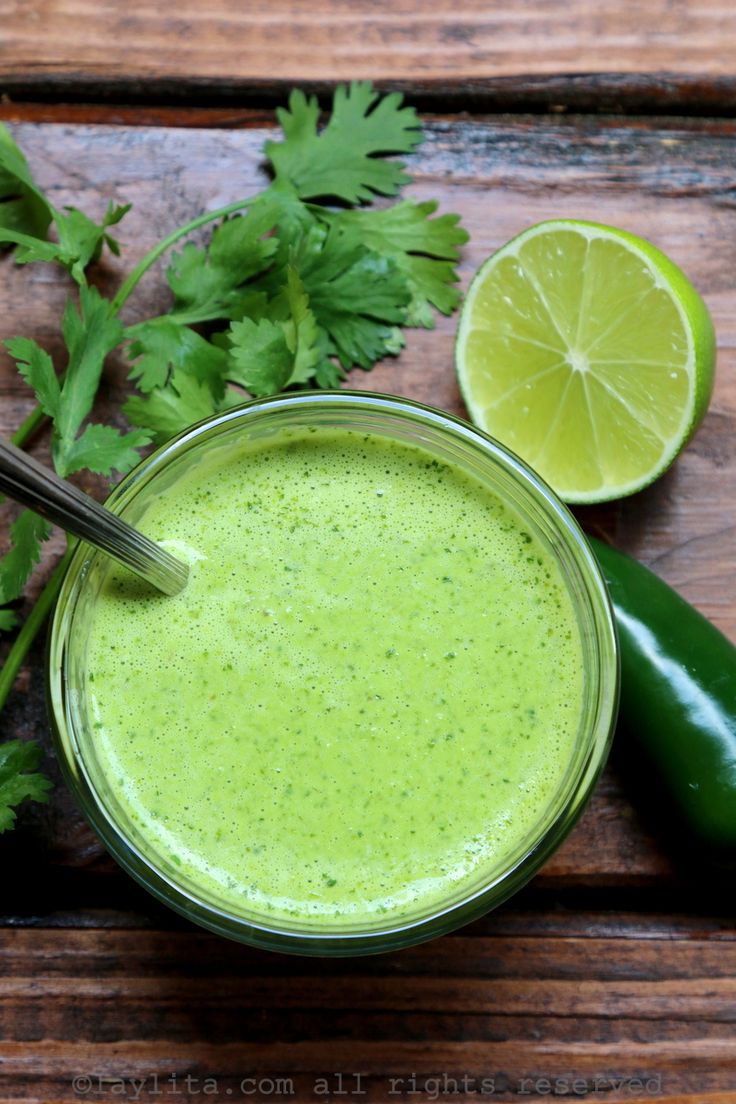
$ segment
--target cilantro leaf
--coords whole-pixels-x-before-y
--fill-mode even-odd
[[[253,282],[253,287],[262,291],[269,299],[265,317],[271,321],[284,321],[295,312],[288,298],[294,294],[293,281],[297,274],[318,331],[312,343],[317,349],[306,373],[300,369],[300,379],[292,377],[283,348],[273,330],[269,326],[234,328],[230,330],[240,351],[235,358],[242,371],[239,381],[259,395],[314,378],[318,386],[336,387],[346,371],[355,364],[367,370],[386,355],[395,355],[403,345],[399,324],[404,323],[411,294],[407,279],[393,260],[365,248],[356,237],[344,235],[339,226],[308,213],[308,217],[299,221],[299,233],[292,245],[288,265],[274,267]],[[262,368],[255,366],[254,358],[267,355]],[[330,361],[336,356],[340,366]]]
[[[172,371],[180,368],[202,382],[208,382],[215,398],[221,398],[225,388],[225,370],[228,360],[226,351],[214,345],[191,328],[179,324],[175,319],[165,315],[129,328],[127,333],[132,339],[127,351],[128,356],[132,363],[129,379],[135,380],[139,390],[146,392],[165,385]]]
[[[231,380],[242,385],[255,397],[278,393],[286,387],[293,368],[293,356],[288,347],[283,325],[267,319],[255,320],[246,318],[241,321],[232,323],[229,333],[232,344],[231,354],[233,366],[229,373]]]
[[[246,285],[252,277],[268,268],[278,247],[277,238],[265,236],[274,228],[274,214],[270,204],[255,204],[245,216],[236,216],[225,220],[214,231],[208,249],[201,249],[189,241],[180,253],[174,254],[166,276],[176,298],[172,312],[180,323],[194,324],[221,318],[228,319],[256,314],[266,304],[262,296],[253,293]]]
[[[126,473],[138,463],[140,456],[136,450],[148,444],[152,436],[146,429],[136,429],[128,433],[122,433],[114,427],[100,424],[88,424],[80,436],[72,442],[65,455],[65,471],[68,475],[85,468],[105,476],[110,476],[114,468],[121,474]]]
[[[123,407],[123,412],[132,423],[150,431],[155,440],[164,440],[216,412],[217,404],[209,387],[181,369],[176,369],[166,386],[158,388],[145,397],[132,396]]]
[[[119,255],[119,243],[107,233],[107,227],[120,221],[131,205],[113,208],[110,204],[101,224],[97,224],[76,207],[66,207],[64,213],[53,209],[53,217],[59,237],[58,243],[40,239],[0,226],[0,240],[16,244],[15,261],[20,265],[35,262],[57,262],[67,269],[78,284],[86,284],[85,268],[98,258],[105,242],[114,254]]]
[[[310,300],[299,274],[293,264],[287,267],[287,283],[280,297],[274,306],[277,316],[286,314],[282,321],[288,349],[293,358],[292,370],[287,384],[303,383],[310,379],[324,354],[325,345],[321,339],[314,315],[310,307]]]
[[[250,211],[264,211],[263,217],[271,223],[277,246],[272,258],[273,266],[281,271],[288,262],[289,255],[294,243],[307,231],[314,221],[314,208],[303,201],[298,195],[292,184],[286,179],[276,178],[268,188],[254,199]]]
[[[327,357],[316,367],[314,379],[317,387],[324,389],[336,389],[345,378],[345,373],[340,365],[333,359]]]
[[[18,625],[19,619],[16,613],[9,609],[0,609],[0,632],[9,631]]]
[[[115,256],[120,256],[120,245],[118,239],[107,232],[110,227],[119,224],[122,219],[132,208],[132,204],[113,205],[112,201],[108,200],[108,207],[100,228],[104,231],[100,245],[104,242],[113,254]]]
[[[410,152],[422,139],[419,120],[413,108],[400,106],[404,97],[397,93],[381,97],[369,81],[355,81],[347,87],[340,85],[335,90],[331,117],[321,133],[317,130],[319,107],[316,97],[307,97],[298,89],[290,94],[288,109],[278,109],[276,113],[285,135],[284,142],[266,142],[265,151],[273,166],[277,179],[287,179],[301,198],[333,197],[352,203],[374,200],[375,194],[394,195],[408,179],[400,162],[390,162],[373,156],[379,154]]]
[[[334,227],[315,222],[294,250],[292,260],[300,275],[316,320],[326,334],[329,353],[337,356],[343,369],[347,370],[355,364],[366,370],[384,356],[395,354],[402,344],[397,325],[404,322],[411,295],[406,279],[392,259],[384,257],[345,237]]]
[[[242,385],[256,397],[280,392],[290,386],[310,380],[326,356],[326,347],[319,330],[301,279],[293,266],[288,266],[286,274],[287,281],[282,293],[273,304],[277,319],[246,319],[231,324],[229,334],[232,345],[231,353],[232,367],[227,374],[231,380]]]
[[[35,770],[41,760],[42,751],[35,743],[14,740],[0,744],[0,833],[12,828],[16,818],[13,808],[26,798],[42,802],[48,801],[48,792],[51,786],[49,780]]]
[[[406,325],[434,327],[432,305],[446,315],[452,313],[459,304],[460,292],[454,285],[458,279],[455,267],[460,255],[460,246],[468,240],[469,234],[459,225],[460,215],[448,214],[431,218],[438,206],[437,201],[417,202],[405,200],[391,207],[377,210],[349,210],[323,214],[324,218],[341,231],[346,241],[363,245],[382,256],[392,259],[406,277],[412,296],[407,313]]]
[[[181,324],[195,324],[220,319],[228,319],[256,312],[265,305],[263,299],[248,288],[241,287],[240,274],[228,273],[209,264],[206,251],[198,248],[192,243],[187,243],[180,253],[173,255],[172,263],[167,270],[167,280],[176,297],[172,313]]]
[[[4,342],[5,346],[16,361],[19,372],[34,391],[38,402],[45,414],[53,418],[58,414],[61,390],[51,358],[34,340],[23,337],[15,337]]]
[[[26,235],[30,238],[45,238],[53,216],[53,208],[35,182],[25,157],[4,125],[0,123],[0,227]]]
[[[116,256],[120,254],[119,243],[107,231],[109,227],[118,223],[131,208],[131,204],[113,207],[109,202],[107,211],[100,224],[96,223],[80,210],[74,207],[66,207],[63,212],[55,211],[54,220],[59,238],[58,253],[55,259],[68,268],[72,276],[80,284],[85,282],[84,270],[93,261],[98,259],[104,242]]]
[[[70,299],[67,303],[62,320],[62,330],[68,353],[68,363],[60,395],[53,445],[54,462],[58,472],[63,476],[69,473],[67,462],[81,423],[89,413],[97,391],[105,358],[120,342],[123,336],[123,326],[112,311],[110,303],[102,297],[96,289],[82,286],[80,290],[80,310],[79,314]]]
[[[6,604],[18,598],[33,569],[40,560],[41,550],[41,543],[48,539],[50,532],[48,524],[36,514],[28,510],[22,510],[10,529],[11,547],[0,561],[0,605]]]

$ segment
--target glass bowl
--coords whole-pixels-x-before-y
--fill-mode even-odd
[[[306,954],[341,955],[371,953],[406,946],[445,933],[478,917],[500,904],[529,880],[566,836],[584,807],[608,754],[618,703],[618,657],[615,627],[606,587],[594,557],[575,519],[538,475],[496,441],[454,416],[401,398],[369,393],[343,391],[298,393],[251,402],[195,425],[158,449],[125,478],[110,495],[106,505],[135,525],[155,496],[167,492],[187,470],[218,450],[266,441],[283,430],[350,429],[414,445],[470,474],[503,500],[556,560],[577,617],[583,656],[583,704],[572,758],[555,793],[534,826],[497,868],[487,870],[481,884],[475,883],[427,910],[352,927],[322,929],[313,918],[276,923],[245,908],[240,912],[184,877],[171,860],[157,853],[111,792],[96,756],[92,723],[87,710],[84,673],[85,649],[92,611],[110,561],[83,544],[77,549],[63,582],[50,633],[47,675],[48,705],[61,766],[68,783],[94,830],[121,866],[164,903],[207,929],[260,947]]]

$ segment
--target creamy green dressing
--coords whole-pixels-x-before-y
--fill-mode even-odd
[[[570,597],[554,560],[502,501],[469,476],[418,448],[346,430],[283,435],[256,449],[237,448],[189,472],[149,506],[139,527],[192,562],[191,582],[178,598],[154,598],[121,570],[111,569],[95,607],[87,649],[86,694],[95,728],[95,751],[111,798],[133,825],[149,856],[204,898],[269,924],[298,919],[333,931],[426,912],[482,885],[517,852],[551,803],[572,758],[582,706],[582,645]]]

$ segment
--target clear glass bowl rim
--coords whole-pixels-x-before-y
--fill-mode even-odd
[[[64,676],[69,633],[91,551],[81,544],[72,558],[63,581],[49,633],[46,670],[48,714],[63,775],[87,819],[117,862],[159,900],[199,925],[224,936],[259,947],[302,954],[347,955],[375,953],[410,945],[443,934],[487,913],[525,885],[568,834],[582,812],[606,760],[614,730],[618,704],[620,668],[617,636],[612,608],[602,573],[576,519],[539,475],[503,445],[464,420],[439,409],[400,397],[373,392],[341,391],[298,392],[252,401],[197,423],[164,443],[132,470],[112,491],[105,505],[120,512],[172,461],[196,446],[206,435],[275,411],[358,412],[402,418],[484,452],[490,464],[499,464],[548,516],[574,558],[592,606],[600,663],[597,711],[588,738],[585,755],[559,815],[504,874],[466,898],[418,920],[360,932],[308,932],[277,925],[259,925],[199,899],[166,877],[131,842],[108,815],[81,767],[76,737],[68,718],[68,689]]]

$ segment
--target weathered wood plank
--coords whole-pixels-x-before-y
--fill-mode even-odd
[[[99,102],[92,103],[16,101],[7,96],[0,103],[0,120],[7,123],[41,123],[140,126],[231,129],[271,124],[274,110],[265,107],[258,110],[234,106],[185,107],[175,105],[134,103],[114,104]]]
[[[733,166],[736,161],[736,125],[726,121],[651,123],[572,119],[557,123],[522,117],[516,120],[454,121],[438,119],[428,127],[426,142],[412,163],[415,180],[410,192],[420,198],[440,197],[443,209],[460,211],[472,235],[462,267],[463,281],[489,252],[526,225],[550,216],[589,216],[648,236],[680,262],[703,292],[713,312],[720,340],[716,394],[704,427],[671,472],[647,492],[617,504],[581,512],[584,522],[650,563],[728,633],[736,637],[736,569],[733,552],[736,487],[736,297],[733,280],[736,263]],[[59,204],[70,201],[99,214],[109,198],[134,201],[134,209],[121,227],[125,250],[122,260],[108,259],[96,275],[110,289],[153,242],[200,210],[252,192],[265,181],[258,154],[267,134],[260,115],[247,115],[250,126],[230,131],[22,125],[15,130],[41,182]],[[610,770],[579,827],[541,875],[541,886],[652,884],[662,879],[693,885],[693,874],[674,860],[680,845],[672,845],[661,826],[655,832],[627,798],[632,774]],[[368,375],[354,373],[350,384],[395,392],[462,412],[452,367],[453,320],[442,319],[435,331],[411,331],[405,353]],[[49,808],[31,807],[23,814],[24,830],[0,840],[0,853],[8,864],[20,868],[29,852],[42,862],[97,868],[101,851],[60,786]],[[41,265],[17,269],[8,255],[0,260],[3,337],[25,332],[58,353],[58,324],[68,286],[62,274]],[[3,719],[3,733],[46,737],[42,698],[42,648],[38,646]],[[31,395],[3,352],[0,358],[0,432],[9,432],[31,407]],[[131,319],[154,313],[167,301],[160,271],[141,287],[130,307]],[[121,364],[109,366],[108,400],[119,400],[125,388]]]
[[[479,984],[491,981],[533,981],[541,976],[560,982],[642,984],[659,980],[671,982],[726,982],[736,976],[736,930],[725,920],[705,923],[691,915],[653,917],[651,923],[633,912],[618,915],[615,925],[610,913],[535,912],[508,909],[490,916],[466,931],[396,953],[361,959],[322,959],[287,956],[251,949],[190,927],[179,932],[160,931],[21,929],[0,931],[0,998],[16,994],[40,961],[44,987],[75,978],[82,991],[94,995],[96,985],[111,985],[122,977],[126,984],[165,975],[192,987],[216,977],[233,990],[217,988],[209,1000],[229,999],[241,980],[265,978],[274,985],[285,985],[297,978],[331,978],[331,985],[349,990],[353,977],[388,985],[409,976],[430,986],[467,978]],[[247,1003],[296,1004],[306,996],[281,992],[256,998],[251,991],[240,998]],[[386,994],[371,989],[370,1002],[377,1006]],[[399,994],[388,999],[408,1008],[409,997]],[[314,992],[310,999],[322,1003],[325,994]]]
[[[652,1045],[647,1042],[619,1044],[528,1041],[454,1042],[443,1037],[407,1042],[329,1040],[327,1058],[325,1041],[284,1043],[236,1043],[195,1047],[146,1041],[101,1043],[90,1055],[89,1045],[44,1040],[33,1047],[10,1043],[3,1045],[3,1077],[13,1085],[13,1099],[39,1101],[119,1098],[159,1101],[162,1096],[229,1095],[259,1100],[305,1101],[358,1099],[369,1104],[398,1100],[471,1102],[480,1099],[516,1100],[555,1095],[582,1097],[596,1093],[611,1101],[722,1101],[733,1104],[733,1067],[729,1037]]]
[[[82,1093],[98,1100],[118,1080],[136,1080],[141,1100],[159,1096],[166,1078],[177,1075],[169,1087],[185,1092],[186,1079],[214,1078],[223,1095],[240,1094],[244,1077],[290,1078],[295,1086],[280,1096],[300,1100],[315,1099],[315,1080],[340,1072],[365,1074],[366,1100],[412,1097],[463,1100],[477,1098],[481,1078],[495,1079],[493,1096],[546,1095],[537,1079],[582,1079],[576,1095],[605,1091],[610,1101],[729,1091],[735,1086],[736,944],[731,936],[704,940],[685,920],[643,933],[624,918],[616,939],[597,934],[608,919],[589,915],[590,934],[567,938],[552,914],[549,933],[530,937],[490,931],[485,937],[454,936],[395,955],[328,963],[260,953],[204,934],[149,932],[3,932],[0,938],[0,1095],[11,1089],[34,1099],[74,1099],[72,1079],[82,1076]],[[443,1076],[468,1083],[433,1097]],[[633,1078],[650,1082],[635,1088]]]
[[[170,9],[136,0],[123,6],[89,0],[29,0],[4,5],[0,85],[7,91],[31,91],[38,95],[84,94],[96,102],[101,94],[202,98],[276,94],[297,80],[324,87],[330,81],[367,77],[408,87],[415,94],[546,103],[604,104],[643,96],[651,102],[733,102],[736,89],[732,59],[736,45],[736,14],[726,0],[705,4],[695,0],[650,0],[643,6],[621,0],[601,6],[578,0],[562,5],[544,0],[528,0],[510,5],[496,0],[467,0],[429,5],[417,1],[316,0],[307,7],[285,0],[238,5],[226,0],[212,0],[204,7],[190,0]],[[604,81],[591,81],[588,75],[603,73]]]

